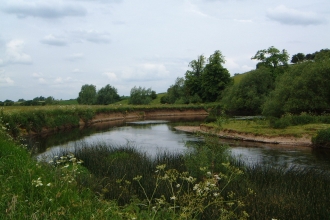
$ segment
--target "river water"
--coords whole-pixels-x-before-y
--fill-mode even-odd
[[[33,148],[38,150],[38,159],[52,157],[63,149],[72,150],[83,143],[91,144],[104,143],[119,146],[127,145],[135,147],[148,154],[152,157],[158,153],[166,152],[183,153],[188,149],[186,145],[203,141],[203,139],[193,134],[175,130],[174,127],[188,121],[198,121],[203,120],[200,118],[170,118],[167,120],[150,120],[135,122],[128,122],[120,121],[100,124],[86,129],[79,129],[59,133],[45,137],[36,137],[29,139],[29,143]],[[314,150],[308,147],[290,146],[238,141],[220,139],[221,144],[229,144],[231,155],[249,165],[260,164],[265,165],[291,167],[291,166],[304,167],[312,167],[316,169],[326,170],[330,170],[330,150]]]

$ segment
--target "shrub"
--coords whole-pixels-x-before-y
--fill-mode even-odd
[[[312,138],[312,143],[314,147],[330,147],[330,128],[327,129],[319,130],[316,136]]]

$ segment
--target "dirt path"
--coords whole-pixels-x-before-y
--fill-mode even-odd
[[[308,137],[303,137],[299,138],[291,136],[281,136],[273,137],[257,135],[246,133],[240,133],[233,131],[216,131],[208,127],[202,126],[176,126],[175,129],[178,130],[193,133],[199,132],[203,133],[207,133],[214,134],[222,138],[232,139],[246,141],[275,144],[279,144],[295,146],[311,146],[311,139]]]

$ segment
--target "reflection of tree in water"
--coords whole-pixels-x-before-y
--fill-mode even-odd
[[[54,146],[61,145],[68,142],[73,141],[77,141],[81,139],[86,136],[89,136],[98,132],[108,130],[114,127],[124,125],[124,121],[114,121],[106,123],[99,123],[88,127],[80,128],[75,128],[67,130],[64,130],[53,133],[46,135],[39,135],[27,137],[24,143],[28,145],[28,149],[33,151],[34,154],[45,152],[47,148],[50,148]]]

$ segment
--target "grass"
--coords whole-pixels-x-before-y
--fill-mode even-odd
[[[225,130],[229,130],[242,133],[248,133],[258,135],[271,137],[282,136],[306,137],[310,138],[316,135],[317,131],[323,129],[330,128],[330,124],[310,124],[291,126],[281,129],[276,129],[271,127],[268,120],[257,119],[259,120],[228,120],[224,123],[221,123],[221,129]],[[207,124],[216,128],[220,128],[216,123]]]
[[[256,165],[251,167],[245,165],[228,157],[227,147],[219,144],[217,139],[206,137],[206,143],[190,146],[191,152],[184,155],[160,154],[153,160],[149,158],[143,153],[136,151],[133,146],[110,146],[106,144],[86,145],[79,148],[72,154],[68,152],[64,152],[52,161],[38,162],[31,158],[28,151],[13,140],[5,132],[3,128],[0,132],[0,211],[0,219],[154,219],[221,219],[227,217],[231,219],[247,219],[247,213],[253,219],[327,219],[330,214],[329,205],[330,192],[328,188],[330,179],[328,171],[321,171],[310,168],[286,168]],[[249,123],[245,121],[236,121],[236,124]],[[263,126],[261,122],[254,121],[249,124],[255,123]]]

